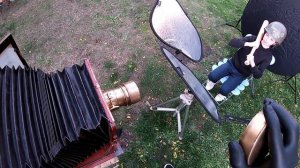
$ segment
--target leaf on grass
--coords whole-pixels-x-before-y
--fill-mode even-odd
[[[175,152],[173,152],[173,156],[176,160],[177,156],[177,153]]]

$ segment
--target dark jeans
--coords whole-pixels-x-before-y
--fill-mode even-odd
[[[241,74],[238,71],[233,64],[231,59],[224,64],[223,64],[215,69],[216,70],[211,71],[208,76],[209,80],[215,83],[219,81],[222,78],[226,76],[230,77],[225,81],[221,87],[220,91],[219,91],[222,95],[226,96],[240,84],[247,77],[245,77]]]

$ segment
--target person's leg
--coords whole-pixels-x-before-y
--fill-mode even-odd
[[[217,82],[222,78],[229,75],[231,71],[232,65],[229,60],[228,62],[225,62],[227,63],[221,65],[214,70],[209,73],[208,78],[211,81],[215,83]]]
[[[219,93],[223,95],[226,96],[240,84],[241,84],[241,82],[246,78],[244,77],[238,72],[233,72],[230,76],[229,74],[229,78],[225,81],[221,87],[220,91],[221,92]]]
[[[231,67],[231,60],[230,60],[224,64],[221,65],[214,70],[209,73],[207,82],[205,87],[208,91],[214,88],[215,84],[222,78],[229,75],[231,70],[230,71]]]

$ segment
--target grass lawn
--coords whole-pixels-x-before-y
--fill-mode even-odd
[[[146,103],[156,104],[178,96],[186,87],[160,51],[156,38],[150,29],[149,20],[150,11],[155,2],[154,0],[120,0],[116,1],[98,0],[71,0],[67,1],[57,0],[19,0],[8,7],[0,8],[0,37],[8,33],[12,33],[25,59],[31,65],[46,71],[55,71],[77,63],[82,64],[84,59],[90,59],[96,76],[103,90],[109,89],[129,80],[135,81],[140,88],[142,100],[138,103],[129,107],[122,107],[112,112],[118,128],[123,128],[123,133],[119,140],[125,152],[120,158],[119,167],[130,168],[162,168],[165,163],[171,163],[177,168],[185,168],[230,167],[227,143],[232,140],[237,140],[246,125],[237,122],[217,124],[207,115],[205,111],[197,101],[192,104],[183,140],[179,141],[177,135],[177,120],[169,113],[150,111]],[[235,23],[241,16],[247,0],[179,0],[200,34],[203,43],[204,57],[200,63],[188,63],[189,67],[203,84],[213,64],[225,57],[229,57],[235,50],[226,45],[230,39],[241,35],[236,29],[224,25],[224,23]],[[285,82],[271,82],[281,77],[268,71],[260,80],[255,80],[256,94],[252,99],[250,87],[246,88],[240,96],[235,96],[220,106],[219,111],[221,115],[233,115],[248,118],[252,117],[261,110],[264,98],[271,98],[283,105],[300,121],[299,98],[297,104],[294,103],[294,94],[292,90]],[[296,86],[300,87],[299,80]]]
[[[198,103],[194,103],[191,108],[191,112],[189,116],[187,128],[182,141],[179,141],[177,137],[177,127],[176,118],[168,113],[150,111],[147,109],[141,110],[141,115],[133,128],[135,135],[135,140],[129,143],[129,147],[121,158],[121,167],[161,167],[165,163],[171,163],[176,167],[230,167],[228,159],[228,142],[232,140],[238,140],[241,133],[246,126],[239,123],[227,123],[217,124],[210,119]],[[227,46],[227,42],[233,37],[241,35],[237,31],[230,27],[224,26],[223,23],[235,21],[238,20],[247,1],[238,1],[232,0],[220,2],[216,0],[198,1],[179,1],[185,8],[193,22],[198,29],[204,42],[206,58],[200,63],[199,67],[192,66],[195,73],[202,82],[205,81],[207,73],[210,69],[211,65],[222,58],[227,56],[234,51]],[[264,98],[272,98],[282,104],[294,114],[296,118],[299,117],[299,110],[298,105],[294,103],[293,93],[289,87],[283,83],[278,83],[274,84],[271,82],[279,77],[267,71],[265,75],[261,80],[255,80],[256,90],[256,94],[254,98],[251,97],[251,91],[248,87],[240,96],[234,97],[220,107],[221,116],[226,114],[248,118],[253,117],[258,111],[262,110],[262,103]],[[184,87],[181,81],[176,79],[170,82],[170,78],[175,79],[176,75],[170,67],[164,68],[158,63],[151,62],[145,69],[145,73],[142,79],[141,86],[148,94],[163,101],[179,95]]]

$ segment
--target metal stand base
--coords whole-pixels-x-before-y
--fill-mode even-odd
[[[154,106],[150,106],[150,110],[155,111],[159,111],[172,112],[174,117],[177,116],[178,134],[179,141],[183,139],[183,134],[184,130],[187,120],[190,107],[190,106],[193,101],[193,99],[194,95],[190,94],[186,88],[184,92],[184,93],[180,95],[181,96],[169,100],[165,102]],[[179,100],[181,101],[179,105],[173,108],[168,107],[164,107],[171,103],[178,101]],[[183,125],[182,126],[180,113],[185,107],[185,115],[183,123]]]

